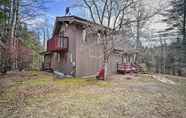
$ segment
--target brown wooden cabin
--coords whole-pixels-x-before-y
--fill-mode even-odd
[[[103,34],[105,30],[112,30],[102,25],[97,24],[82,18],[75,16],[64,16],[62,17],[56,17],[55,25],[53,31],[53,35],[51,39],[47,41],[47,51],[42,53],[44,56],[44,61],[43,68],[45,69],[49,69],[63,73],[69,75],[78,76],[82,76],[95,75],[100,67],[103,65],[103,46],[100,42],[102,41],[99,41],[103,38]],[[110,56],[109,66],[109,70],[112,72],[116,72],[116,70],[117,62],[121,62],[121,57],[117,56],[112,56],[111,58]],[[122,44],[121,41],[120,44]]]

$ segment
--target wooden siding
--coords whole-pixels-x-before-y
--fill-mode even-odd
[[[87,31],[86,34],[86,38],[85,35],[85,30],[88,30],[89,28],[85,29],[89,23],[88,21],[84,20],[81,22],[79,22],[83,20],[75,17],[58,17],[56,21],[53,35],[59,35],[60,31],[64,33],[64,37],[68,37],[68,51],[64,53],[61,54],[61,52],[55,50],[59,50],[60,40],[59,42],[59,37],[55,37],[52,39],[48,41],[48,51],[51,51],[51,65],[54,70],[57,70],[66,74],[70,74],[75,73],[75,76],[95,75],[100,67],[103,65],[103,45],[99,43],[97,35],[97,33],[91,31]],[[109,63],[109,68],[110,72],[116,72],[116,67],[117,63],[121,61],[122,58],[116,55],[112,55],[110,58]],[[124,48],[127,46],[123,45],[124,44],[126,44],[125,39],[122,39],[126,37],[118,35],[117,40],[120,37],[123,42],[122,44],[119,40],[119,43],[115,43],[113,44],[117,47]],[[98,30],[104,29],[108,29],[100,25],[94,24],[98,26]],[[50,41],[54,44],[49,45]],[[120,44],[121,46],[117,45]],[[99,36],[102,37],[104,36]]]

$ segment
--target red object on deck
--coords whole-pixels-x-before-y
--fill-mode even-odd
[[[117,64],[117,72],[120,73],[124,74],[127,73],[137,73],[137,66],[133,64]]]
[[[104,67],[102,67],[98,70],[96,78],[99,80],[104,80]]]

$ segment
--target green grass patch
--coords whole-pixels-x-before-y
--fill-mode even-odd
[[[31,71],[30,74],[31,75],[29,80],[26,80],[22,82],[24,86],[44,86],[50,84],[48,83],[52,83],[54,77],[51,75],[47,73],[42,73],[38,71]]]
[[[41,74],[39,71],[37,71],[33,70],[32,72],[31,70],[31,75],[33,76],[37,76]]]
[[[25,99],[28,104],[37,103],[42,102],[40,101],[45,101],[47,97],[54,96],[55,96],[59,93],[57,92],[64,93],[68,93],[81,87],[90,86],[96,86],[102,88],[108,88],[112,87],[112,86],[111,82],[107,81],[102,81],[98,80],[95,78],[90,78],[86,79],[80,78],[72,78],[58,79],[54,79],[54,77],[52,75],[43,73],[36,71],[31,71],[29,74],[29,79],[18,80],[14,83],[10,86],[12,87],[6,88],[6,90],[4,92],[0,97],[2,102],[10,102],[8,103],[15,102],[17,98],[18,100],[19,98],[19,94],[25,94]],[[88,94],[80,93],[78,96],[83,99],[87,99],[96,100],[102,96],[93,96]],[[46,92],[48,88],[49,90],[49,92],[45,93],[45,89],[46,87]]]
[[[97,82],[96,85],[99,87],[104,88],[108,88],[112,87],[112,84],[110,82],[104,81],[99,81],[101,82]]]
[[[44,86],[49,84],[52,80],[48,79],[33,79],[35,80],[30,80],[22,82],[24,83],[24,86]]]
[[[30,105],[39,104],[45,101],[47,101],[47,98],[49,97],[45,96],[34,96],[27,98],[25,102],[26,102],[27,105]]]
[[[106,81],[102,81],[98,80],[95,78],[84,79],[80,78],[66,78],[61,80],[59,79],[58,79],[53,82],[57,85],[67,87],[81,87],[89,85],[95,85],[99,87],[111,87],[111,83]]]
[[[60,86],[63,87],[61,86],[72,87],[80,87],[92,84],[96,82],[96,80],[94,79],[88,79],[74,78],[67,78],[60,80],[61,79],[56,79],[54,82],[55,84]]]

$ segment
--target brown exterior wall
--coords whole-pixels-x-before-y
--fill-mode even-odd
[[[75,33],[76,31],[75,26],[71,24],[72,25],[67,25],[69,26],[65,28],[65,37],[66,35],[69,39],[69,45],[68,52],[63,56],[65,57],[64,60],[65,60],[62,68],[63,70],[64,71],[68,73],[68,74],[72,74],[73,72],[74,70],[75,72],[75,68],[74,66],[76,62],[75,58],[76,56],[76,52],[75,54],[76,50],[76,44],[75,46],[76,42],[76,33]]]
[[[78,40],[76,40],[76,58],[76,76],[82,76],[91,75],[95,75],[98,70],[101,66],[103,61],[103,50],[102,45],[98,44],[97,43],[97,37],[96,35],[92,35],[88,33],[86,35],[86,41],[83,41],[83,36],[82,34],[83,30],[78,30]]]
[[[91,35],[93,34],[87,35],[86,42],[83,42],[82,39],[83,38],[82,35],[83,30],[82,27],[75,24],[71,24],[67,26],[63,25],[61,27],[61,31],[64,31],[64,35],[69,38],[69,45],[68,52],[62,54],[62,58],[61,56],[59,60],[59,52],[53,52],[51,58],[51,67],[55,70],[68,74],[72,74],[73,70],[74,71],[76,72],[75,76],[95,75],[101,65],[103,61],[103,50],[102,45],[96,43],[97,40],[96,35]]]
[[[75,53],[76,47],[76,33],[75,33],[76,31],[75,26],[71,24],[66,27],[64,26],[66,25],[62,25],[61,29],[61,33],[62,31],[64,32],[64,36],[67,37],[68,37],[69,41],[68,51],[66,52],[53,52],[51,55],[51,67],[55,70],[62,72],[66,74],[72,74],[75,69],[73,65],[76,63],[76,51]]]
[[[75,72],[75,76],[82,76],[95,75],[100,67],[103,65],[103,45],[96,39],[98,39],[97,34],[90,32],[92,31],[87,31],[86,35],[86,39],[87,40],[83,41],[83,27],[79,25],[73,23],[68,25],[62,25],[61,30],[62,31],[64,31],[64,36],[68,37],[69,39],[69,47],[67,52],[65,53],[61,53],[61,54],[58,52],[52,53],[51,64],[53,69],[56,70],[57,70],[66,74],[71,74],[74,72]],[[110,73],[116,72],[116,67],[118,62],[121,62],[121,57],[113,55],[112,55],[109,60],[109,64],[108,66]],[[117,43],[116,46],[117,48]]]
[[[81,76],[96,75],[96,74],[99,69],[103,64],[103,56],[104,58],[103,51],[103,45],[99,43],[101,42],[99,40],[98,42],[98,38],[97,34],[94,34],[88,31],[87,30],[86,37],[86,41],[83,41],[83,30],[81,29],[77,29],[77,37],[78,37],[76,41],[76,76]],[[121,57],[113,55],[112,55],[109,60],[109,66],[108,64],[109,72],[109,73],[113,73],[116,72],[117,68],[117,66],[116,68],[118,62],[121,62]]]

